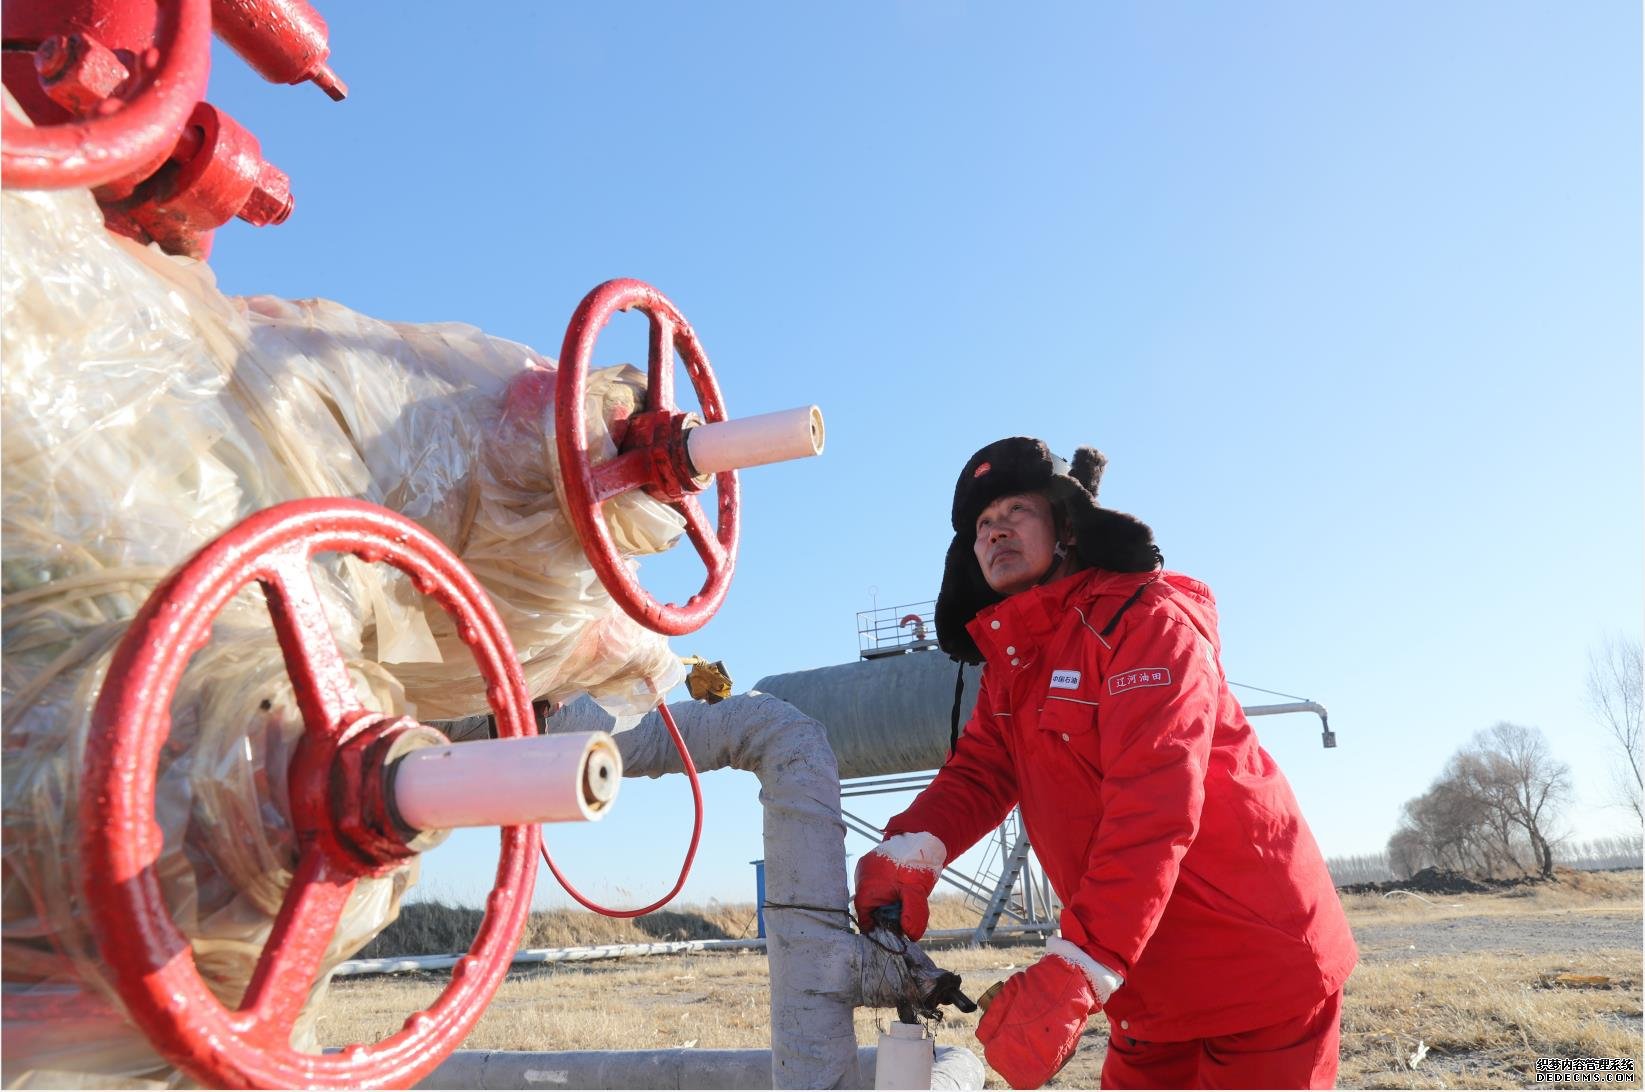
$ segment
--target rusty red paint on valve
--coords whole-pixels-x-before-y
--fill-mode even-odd
[[[54,189],[103,186],[145,168],[152,171],[175,144],[194,106],[203,99],[209,70],[211,26],[210,0],[178,0],[162,5],[155,37],[164,44],[157,68],[140,74],[129,102],[105,98],[89,115],[59,124],[27,125],[7,115],[0,119],[0,177],[7,188]],[[33,0],[27,4],[6,4],[8,36],[18,30],[16,23],[37,24],[52,18],[87,14],[69,6]],[[131,6],[107,0],[88,15],[88,20]],[[89,26],[59,26],[60,33],[91,33],[96,28]],[[104,114],[100,107],[111,102],[121,102],[115,112]],[[130,48],[126,42],[106,41],[109,48]],[[129,18],[108,20],[121,26],[134,22]],[[31,88],[13,91],[26,101]]]
[[[484,918],[466,961],[433,1005],[378,1044],[352,1046],[337,1054],[309,1055],[290,1047],[291,1030],[309,994],[337,922],[358,878],[379,874],[418,847],[392,821],[381,770],[422,726],[363,709],[308,568],[316,553],[343,552],[397,566],[452,616],[489,684],[500,736],[532,735],[531,705],[506,631],[483,588],[442,543],[406,517],[356,500],[307,500],[283,504],[254,515],[202,549],[157,588],[132,621],[113,657],[91,719],[79,812],[82,891],[102,958],[128,1014],[161,1055],[207,1088],[410,1087],[465,1038],[510,965],[529,910],[539,836],[536,826],[502,827],[502,854]],[[242,1001],[232,1011],[216,999],[196,968],[190,945],[169,915],[155,870],[162,838],[155,818],[157,769],[170,727],[169,706],[194,650],[208,642],[214,618],[240,589],[254,582],[262,587],[304,723],[288,775],[298,855],[293,877]]]
[[[169,164],[138,188],[129,201],[116,205],[151,239],[169,251],[203,258],[209,251],[211,232],[236,216],[257,226],[284,221],[294,204],[286,174],[262,159],[259,142],[230,116],[208,103],[198,103]]]
[[[35,63],[41,86],[51,99],[69,113],[77,117],[88,116],[116,91],[132,74],[115,53],[90,34],[53,35],[41,43],[35,53]]]
[[[5,118],[0,173],[7,188],[93,188],[110,230],[198,259],[208,256],[214,229],[235,216],[255,226],[279,225],[295,207],[287,175],[262,159],[257,140],[225,114],[204,101],[213,29],[268,80],[284,83],[314,82],[337,100],[348,91],[329,66],[328,28],[323,18],[303,0],[5,0],[4,82],[35,124]]]

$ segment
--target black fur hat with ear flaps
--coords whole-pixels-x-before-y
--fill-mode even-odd
[[[952,508],[953,539],[948,549],[935,615],[938,643],[950,656],[965,663],[979,664],[983,656],[965,628],[977,612],[1004,599],[987,584],[973,551],[976,520],[987,505],[1002,496],[1041,491],[1067,512],[1074,534],[1077,557],[1088,567],[1120,572],[1146,572],[1162,562],[1149,525],[1128,514],[1098,506],[1097,494],[1106,459],[1095,447],[1077,447],[1071,465],[1052,453],[1042,441],[1028,437],[1011,437],[994,442],[976,452],[966,464],[956,484]]]

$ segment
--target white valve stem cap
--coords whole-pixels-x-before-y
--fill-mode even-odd
[[[825,431],[820,409],[814,405],[733,420],[702,424],[688,431],[685,438],[690,462],[699,475],[711,475],[725,471],[820,455],[824,449]]]
[[[415,750],[398,760],[391,787],[394,809],[408,826],[423,831],[489,826],[506,826],[599,819],[615,800],[623,766],[615,741],[605,732],[585,732],[455,743]]]

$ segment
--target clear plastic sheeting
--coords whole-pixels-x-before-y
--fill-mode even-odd
[[[662,638],[636,625],[612,603],[588,565],[557,497],[551,397],[519,398],[517,379],[533,371],[551,393],[555,364],[527,348],[457,324],[417,326],[376,321],[329,302],[225,298],[206,266],[139,248],[107,234],[89,193],[0,193],[0,373],[3,506],[0,510],[0,642],[4,740],[3,880],[4,1078],[7,1085],[63,1083],[66,1073],[177,1081],[120,1013],[80,907],[76,815],[90,712],[123,627],[165,574],[243,517],[286,499],[333,496],[366,499],[408,514],[454,549],[492,595],[521,657],[531,695],[562,702],[586,691],[617,715],[648,710],[684,673]],[[172,728],[159,776],[157,815],[165,845],[156,869],[170,909],[207,981],[227,1005],[239,1000],[296,864],[284,773],[302,725],[260,593],[242,591],[218,618],[212,643],[195,656],[172,705]],[[394,568],[324,554],[311,571],[363,703],[386,712],[440,721],[485,712],[485,687],[450,618]],[[416,863],[357,886],[324,963],[327,974],[394,918]],[[668,548],[684,528],[673,510],[639,493],[606,504],[614,540],[635,555]],[[625,365],[589,377],[589,445],[596,461],[615,455],[607,422],[643,397],[644,374]],[[293,1043],[315,1050],[311,1018],[304,1018]]]
[[[456,551],[493,596],[522,661],[530,694],[559,700],[586,690],[614,713],[646,712],[684,673],[664,641],[617,610],[591,569],[557,498],[558,472],[553,435],[553,406],[508,385],[528,371],[540,372],[539,390],[551,389],[555,365],[524,347],[461,325],[413,326],[371,320],[328,301],[245,300],[251,345],[233,370],[262,416],[257,432],[277,438],[280,463],[300,470],[303,496],[350,495],[382,504],[415,519]],[[437,608],[424,611],[408,579],[385,571],[364,589],[369,614],[367,654],[391,666],[423,720],[450,720],[485,710],[485,690],[451,621]],[[684,530],[678,512],[633,491],[609,502],[606,514],[618,547],[631,555],[668,549]],[[597,461],[616,456],[608,420],[631,412],[644,398],[644,373],[625,366],[597,371],[588,382],[589,447]]]

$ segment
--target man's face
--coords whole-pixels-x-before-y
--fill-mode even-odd
[[[1050,501],[1038,493],[1004,495],[987,506],[977,518],[974,553],[987,583],[997,593],[1008,596],[1032,587],[1048,572],[1054,561],[1054,551],[1057,541],[1054,515]]]

